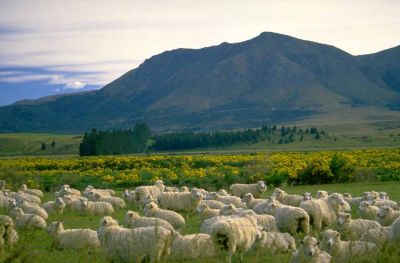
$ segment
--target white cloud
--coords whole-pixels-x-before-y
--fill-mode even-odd
[[[81,82],[82,81],[75,81],[73,82],[67,83],[64,87],[67,89],[71,89],[78,90],[83,88],[87,85],[86,84]]]

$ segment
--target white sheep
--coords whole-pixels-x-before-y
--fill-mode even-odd
[[[323,232],[322,235],[321,249],[322,249],[329,253],[334,261],[337,262],[345,263],[354,261],[355,259],[359,260],[363,258],[367,259],[370,253],[374,253],[378,250],[375,244],[369,242],[359,241],[342,241],[340,238],[340,233],[336,231],[328,229]]]
[[[7,196],[4,196],[0,195],[0,209],[9,210],[16,206],[17,202],[15,199]]]
[[[388,206],[383,206],[379,209],[378,216],[378,222],[384,226],[388,226],[392,224],[396,219],[400,217],[400,211],[396,211],[392,208]]]
[[[125,189],[122,195],[122,197],[126,203],[126,204],[130,205],[134,207],[137,207],[138,205],[137,201],[136,203],[135,195],[135,191],[131,191],[127,189]]]
[[[320,242],[315,238],[310,236],[306,236],[303,240],[300,240],[300,246],[297,251],[293,253],[289,261],[289,263],[330,263],[332,258],[332,256],[328,253],[322,250],[318,246]]]
[[[300,204],[300,208],[304,209],[308,213],[310,217],[310,221],[311,225],[313,225],[316,230],[320,231],[324,227],[328,226],[336,220],[336,214],[339,213],[344,202],[343,198],[339,195],[335,193],[331,195],[326,199],[316,199],[304,201]]]
[[[361,201],[358,209],[358,213],[360,218],[365,219],[373,220],[377,220],[378,216],[379,208],[370,204],[370,202],[366,201]]]
[[[115,191],[111,189],[97,189],[90,185],[88,185],[85,189],[83,195],[88,198],[92,198],[91,197],[94,193],[98,193],[104,196],[115,196]]]
[[[151,217],[160,218],[166,221],[172,225],[175,229],[180,229],[184,227],[185,223],[185,219],[179,214],[173,211],[168,210],[160,209],[156,203],[152,202],[150,202],[150,203],[146,205],[144,209],[144,213],[146,217]]]
[[[262,231],[258,230],[257,233],[257,237],[253,247],[256,251],[259,250],[259,251],[264,250],[270,251],[275,254],[276,253],[285,253],[297,250],[296,249],[296,245],[295,240],[291,235],[287,233],[273,232]]]
[[[244,206],[244,205],[239,197],[233,196],[222,196],[216,193],[216,192],[212,192],[207,195],[209,197],[206,199],[211,200],[216,200],[225,204],[226,205],[232,204],[236,206],[237,207],[243,208]]]
[[[303,201],[312,200],[312,194],[308,192],[305,192],[303,195]]]
[[[398,245],[400,242],[400,218],[397,218],[392,224],[388,232],[389,235],[388,236],[389,242],[398,246]]]
[[[55,192],[55,196],[56,198],[60,197],[64,197],[66,195],[77,196],[81,196],[81,192],[78,190],[70,187],[69,185],[65,184],[60,189],[60,190]]]
[[[77,212],[82,213],[80,212],[84,209],[83,208],[81,200],[87,200],[87,198],[78,196],[69,195],[65,195],[63,198],[64,204],[65,202],[66,207],[65,209],[75,212]]]
[[[29,193],[28,194],[36,196],[40,198],[43,198],[43,192],[41,190],[35,189],[28,189],[28,188],[26,184],[22,184],[19,189],[19,191],[21,191],[25,193]]]
[[[185,186],[183,186],[180,188],[180,192],[190,192],[190,191],[189,187]]]
[[[46,220],[48,219],[48,214],[46,210],[39,206],[35,204],[24,201],[20,201],[22,202],[18,202],[17,206],[21,208],[24,212],[25,213],[31,214],[35,214],[41,217]]]
[[[344,193],[343,195],[343,199],[347,202],[348,202],[351,207],[354,208],[358,208],[361,202],[364,201],[368,201],[368,198],[366,196],[358,197],[351,197],[353,196],[349,193]]]
[[[323,190],[318,190],[315,197],[317,199],[324,199],[328,197],[329,195],[329,193],[327,191]]]
[[[16,209],[15,218],[15,225],[17,229],[46,229],[47,225],[45,220],[41,217],[37,215],[33,214],[25,214],[21,208],[14,208]]]
[[[48,214],[63,214],[64,209],[66,205],[62,198],[61,197],[57,197],[55,201],[49,201],[43,204],[42,207]]]
[[[84,199],[80,199],[81,205],[81,209],[80,213],[84,215],[109,215],[114,213],[114,210],[111,204],[107,202],[97,202],[89,201]]]
[[[284,191],[278,188],[276,188],[273,193],[272,196],[276,198],[280,203],[287,205],[294,206],[298,207],[299,206],[301,202],[305,201],[303,196],[301,195],[290,195],[288,194]]]
[[[372,199],[370,199],[371,204],[376,206],[380,208],[384,206],[388,206],[395,210],[399,210],[399,204],[397,202],[390,200],[384,200],[376,199],[374,195]]]
[[[250,216],[246,216],[240,217],[229,217],[218,221],[213,224],[211,230],[211,235],[213,240],[220,250],[227,253],[227,258],[228,262],[231,262],[231,257],[234,253],[239,252],[241,261],[243,261],[243,253],[249,250],[254,243],[256,239],[257,235],[257,223],[255,217]]]
[[[360,219],[352,219],[350,213],[341,213],[343,212],[339,213],[338,214],[336,229],[341,235],[344,239],[349,240],[359,240],[364,233],[371,229],[380,229],[381,225],[377,222],[372,220]]]
[[[13,219],[6,215],[0,215],[0,252],[5,248],[9,249],[10,251],[17,242],[18,242],[19,238],[18,234],[14,229],[14,223]]]
[[[63,249],[82,250],[80,249],[96,248],[100,247],[100,242],[97,236],[97,232],[93,230],[89,229],[71,229],[65,230],[62,222],[53,222],[48,226],[47,230],[53,240],[53,244],[58,248]]]
[[[220,189],[217,193],[222,196],[229,196],[229,195],[225,189]]]
[[[376,246],[381,248],[385,246],[388,241],[389,237],[389,232],[391,228],[392,227],[384,227],[377,229],[373,229],[369,230],[362,235],[360,241],[364,241],[374,243]]]
[[[149,203],[148,200],[157,200],[158,196],[163,192],[165,187],[162,181],[158,180],[159,181],[156,181],[154,185],[148,186],[140,186],[136,188],[134,192],[135,194],[135,202],[139,204],[140,206],[144,206]]]
[[[102,248],[104,251],[107,259],[112,261],[137,262],[141,262],[147,257],[149,257],[150,262],[163,262],[169,254],[172,236],[172,232],[162,227],[148,227],[134,228],[130,229],[119,226],[117,221],[109,216],[106,216],[100,220],[100,226],[97,232]]]
[[[170,231],[174,230],[173,226],[171,224],[164,220],[159,218],[149,217],[141,217],[137,212],[131,211],[127,211],[124,218],[124,227],[129,228],[149,227],[150,226],[161,226]]]
[[[93,201],[98,202],[102,201],[103,202],[107,202],[109,203],[114,207],[112,208],[121,209],[126,207],[126,204],[124,200],[118,197],[112,196],[104,196],[99,193],[95,193],[93,196]]]
[[[14,192],[9,192],[8,195],[9,197],[13,198],[18,202],[25,201],[39,205],[41,204],[41,199],[38,197],[34,195],[30,195],[30,194],[19,191],[18,193]]]
[[[388,193],[384,192],[379,192],[380,199],[385,200],[390,200],[389,195]]]
[[[178,188],[169,186],[165,186],[164,191],[165,192],[180,192]]]
[[[220,209],[212,209],[206,204],[208,203],[201,202],[199,206],[197,207],[197,211],[200,215],[203,220],[206,219],[216,216],[218,216],[220,212]]]
[[[196,211],[196,209],[202,200],[203,196],[199,190],[194,188],[189,192],[164,192],[159,195],[157,200],[161,208],[176,211],[187,212],[191,212]]]
[[[267,188],[266,184],[262,181],[258,181],[257,183],[253,184],[233,184],[229,187],[233,195],[241,198],[247,193],[251,193],[255,198],[259,198],[267,189]]]
[[[218,255],[218,250],[215,244],[210,235],[202,233],[187,235],[182,235],[174,230],[172,237],[172,241],[170,255],[170,259],[174,261],[177,260],[179,261],[184,260],[193,260],[195,261],[207,259],[215,257]]]
[[[213,200],[205,200],[203,199],[200,203],[200,204],[205,203],[207,204],[209,208],[214,209],[220,209],[224,207],[225,205],[225,204],[219,201]]]
[[[254,198],[252,194],[251,193],[247,193],[242,197],[241,201],[246,204],[246,207],[250,209],[253,209],[257,204],[261,203],[266,200],[264,199],[258,199]]]

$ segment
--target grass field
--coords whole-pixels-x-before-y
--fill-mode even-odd
[[[32,234],[23,233],[21,243],[24,252],[19,251],[15,256],[19,257],[15,262],[36,262],[40,263],[67,262],[105,262],[105,258],[100,251],[82,251],[78,252],[72,251],[55,249],[52,245],[50,236],[44,231],[38,231]],[[376,191],[383,191],[388,192],[392,200],[400,200],[400,183],[386,182],[382,183],[362,183],[321,185],[288,187],[284,188],[288,193],[301,194],[305,192],[309,192],[315,194],[317,190],[323,189],[332,192],[350,192],[355,196],[359,196],[365,191],[375,190]],[[81,216],[68,212],[62,215],[51,215],[48,222],[57,221],[63,221],[66,229],[71,228],[90,228],[96,230],[98,227],[99,221],[102,216]],[[277,254],[259,253],[249,252],[245,254],[244,262],[287,262],[290,256],[289,254]],[[195,215],[190,217],[185,228],[183,230],[184,235],[199,232],[201,222],[199,216]],[[122,224],[123,218],[126,211],[132,208],[127,208],[116,212],[113,216]],[[361,260],[360,262],[389,262],[387,254],[385,257],[379,256],[375,258],[370,258],[370,261]],[[53,200],[54,196],[50,193],[46,193],[43,201]],[[269,188],[263,197],[270,196],[273,190]],[[220,262],[219,258],[208,262]],[[235,256],[232,262],[237,262],[238,258]],[[301,233],[297,238],[302,238]],[[122,192],[119,189],[118,195]],[[357,216],[354,212],[352,216]],[[400,257],[394,256],[398,260]],[[205,262],[200,260],[197,262]]]

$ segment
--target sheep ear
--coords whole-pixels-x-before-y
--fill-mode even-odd
[[[320,241],[317,241],[317,245],[320,245]]]
[[[347,218],[351,218],[351,214],[347,214],[346,216]]]

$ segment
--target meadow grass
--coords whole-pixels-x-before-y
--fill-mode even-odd
[[[19,250],[17,246],[17,253],[13,255],[13,259],[4,262],[35,262],[39,263],[68,262],[106,262],[105,258],[101,251],[80,251],[60,250],[53,247],[50,236],[44,231],[37,231],[33,233],[22,233]],[[365,191],[386,191],[392,200],[400,200],[400,182],[377,182],[375,183],[363,183],[341,184],[319,185],[312,185],[289,187],[281,187],[290,194],[301,194],[305,192],[311,192],[314,196],[317,190],[326,190],[330,192],[349,192],[355,196],[359,196]],[[89,228],[97,230],[101,216],[83,216],[70,212],[66,212],[61,215],[50,215],[47,222],[58,221],[63,221],[66,229],[73,228]],[[247,252],[244,258],[244,262],[269,262],[273,263],[286,262],[290,259],[290,254],[274,254],[267,252]],[[182,231],[183,234],[191,234],[198,233],[202,222],[198,215],[190,215],[185,227]],[[363,259],[356,262],[397,262],[392,260],[400,260],[399,252],[390,250],[389,253],[385,253],[385,257],[380,255],[367,259]],[[117,210],[113,217],[122,224],[124,216],[127,210],[136,210],[131,207],[125,209]],[[54,199],[54,194],[46,192],[42,203]],[[263,197],[271,196],[273,190],[269,188]],[[206,262],[220,262],[221,258],[215,259]],[[296,236],[297,240],[303,238],[303,233]],[[232,260],[238,262],[239,257],[235,255]],[[122,188],[116,191],[119,197],[122,192]],[[196,262],[205,262],[203,259]],[[352,216],[356,216],[355,210]]]

